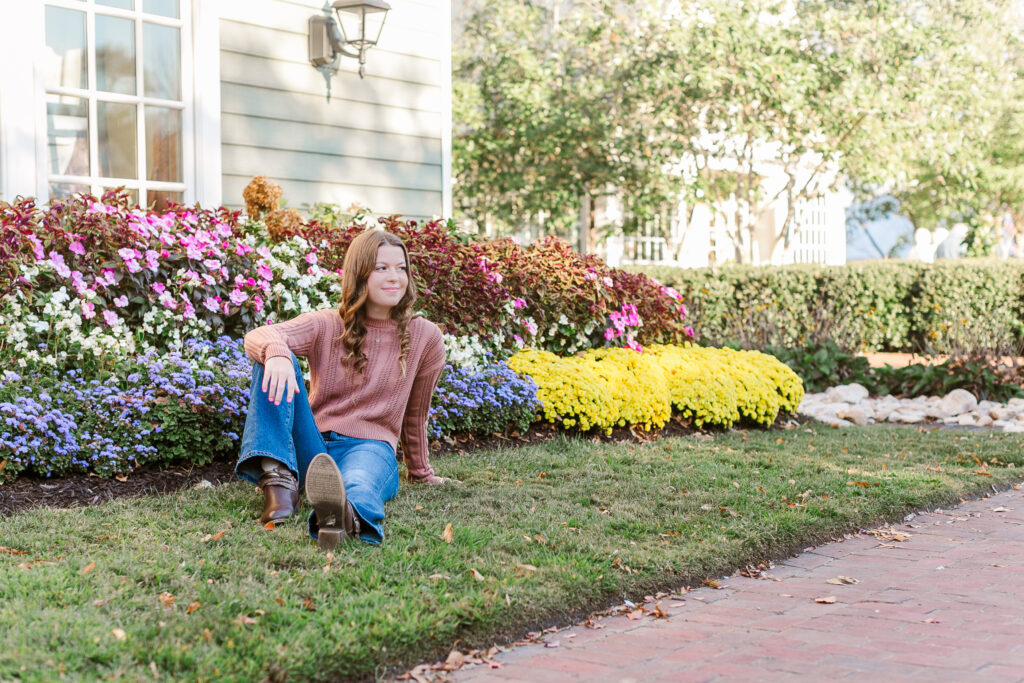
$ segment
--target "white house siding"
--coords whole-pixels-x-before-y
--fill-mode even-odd
[[[223,187],[222,200],[228,206],[240,207],[242,190],[254,175],[265,175],[281,185],[289,207],[304,209],[316,202],[332,202],[346,206],[356,200],[376,213],[425,217],[444,214],[449,201],[450,146],[445,128],[450,121],[450,8],[446,0],[393,0],[379,44],[368,52],[364,79],[359,79],[356,60],[342,57],[338,74],[333,78],[329,103],[325,79],[308,63],[308,18],[321,11],[323,3],[315,0],[224,0],[220,7],[221,136]]]

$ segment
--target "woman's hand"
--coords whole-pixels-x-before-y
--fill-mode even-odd
[[[261,389],[268,395],[268,399],[276,405],[280,404],[282,396],[290,404],[292,397],[299,392],[299,388],[292,359],[281,356],[276,356],[267,360],[264,366],[264,371]]]
[[[410,480],[414,482],[431,485],[439,485],[452,482],[452,479],[432,474],[424,478],[414,478]]]

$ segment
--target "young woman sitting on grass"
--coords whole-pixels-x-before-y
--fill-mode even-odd
[[[356,236],[344,255],[341,308],[303,314],[291,320],[253,329],[244,338],[245,351],[254,363],[249,406],[236,475],[259,486],[265,499],[261,523],[282,521],[296,512],[302,485],[313,510],[308,520],[309,532],[321,548],[331,549],[343,538],[357,537],[377,545],[383,540],[384,503],[396,495],[399,484],[395,445],[400,442],[411,481],[434,485],[449,481],[436,475],[429,464],[426,423],[432,395],[446,359],[442,333],[436,325],[412,313],[417,296],[404,243],[393,234],[375,228]],[[296,356],[306,356],[312,374],[308,398]]]

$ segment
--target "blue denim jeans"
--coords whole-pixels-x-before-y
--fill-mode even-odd
[[[305,474],[312,459],[319,453],[328,453],[337,464],[345,483],[346,494],[361,522],[361,540],[373,544],[381,544],[383,536],[384,503],[397,495],[399,478],[395,451],[388,442],[350,437],[333,432],[320,432],[316,425],[297,360],[293,355],[293,362],[300,389],[289,404],[284,400],[276,406],[262,390],[264,365],[253,363],[248,411],[242,439],[241,454],[235,468],[236,476],[256,484],[262,471],[261,458],[268,457],[278,461],[298,478],[300,489],[305,486]],[[316,539],[318,528],[315,513],[311,513],[308,522],[310,535]]]

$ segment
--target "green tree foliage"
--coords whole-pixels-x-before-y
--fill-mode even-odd
[[[813,199],[843,181],[862,199],[888,196],[920,228],[963,219],[975,225],[1022,204],[1020,125],[1019,52],[1015,30],[1021,23],[1010,0],[686,0],[670,3],[657,0],[581,1],[478,0],[464,6],[469,16],[456,46],[455,149],[458,208],[469,218],[501,228],[515,226],[542,212],[565,225],[575,220],[580,202],[609,191],[621,194],[636,214],[654,213],[666,203],[733,200],[736,256],[741,262],[766,257],[779,243],[788,248],[797,228],[793,209],[799,201]],[[754,245],[753,230],[771,216],[776,228],[770,244]],[[788,199],[789,212],[773,213],[776,199]]]

